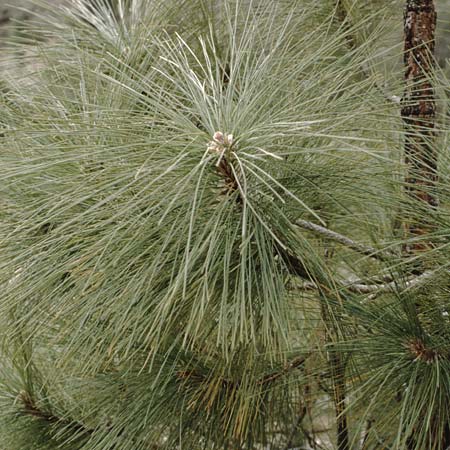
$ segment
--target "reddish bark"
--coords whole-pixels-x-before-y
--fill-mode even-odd
[[[407,166],[406,185],[408,195],[415,200],[423,213],[428,207],[431,211],[439,205],[435,189],[438,181],[437,171],[436,136],[436,101],[432,82],[434,67],[435,34],[437,17],[434,0],[407,0],[404,15],[404,42],[405,88],[401,112],[405,127],[405,162]],[[450,448],[450,425],[444,421],[440,411],[436,411],[430,422],[425,447],[442,450]],[[409,218],[405,224],[406,237],[416,237],[425,236],[434,229],[432,222],[425,219]],[[434,349],[428,349],[419,339],[407,343],[410,352],[416,359],[432,364],[440,357]],[[405,253],[417,253],[430,248],[434,244],[426,238],[405,246]],[[407,449],[412,450],[423,447],[424,438],[416,435],[423,429],[419,426],[407,439]],[[421,305],[417,305],[419,311]]]
[[[407,192],[410,197],[419,201],[422,207],[436,207],[439,203],[434,191],[437,181],[437,157],[434,143],[435,137],[436,105],[432,79],[434,66],[435,33],[437,16],[433,0],[407,0],[404,15],[404,45],[405,87],[401,112],[405,127],[406,136],[405,141],[405,162],[407,166],[406,185]],[[432,228],[432,224],[412,219],[405,224],[406,234],[411,237],[417,237],[428,234]],[[408,245],[405,249],[407,253],[424,250],[430,247],[430,242],[422,241]]]

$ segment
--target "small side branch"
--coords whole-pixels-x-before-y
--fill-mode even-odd
[[[399,284],[397,280],[394,280],[388,283],[378,284],[351,284],[344,286],[351,291],[356,293],[367,294],[371,293],[376,295],[380,293],[383,293],[391,291]],[[413,276],[407,279],[404,284],[405,289],[409,289],[417,287],[429,279],[434,275],[434,271],[427,271],[417,276]]]
[[[396,279],[389,282],[376,284],[366,284],[359,282],[356,283],[349,280],[340,280],[338,284],[341,288],[357,294],[371,294],[368,299],[371,300],[375,299],[378,295],[389,292],[392,292],[395,288],[399,286],[399,282]],[[401,285],[406,289],[413,289],[420,286],[432,277],[436,273],[433,271],[427,271],[419,275],[410,277]],[[305,290],[319,290],[319,286],[313,282],[307,281],[301,286]]]
[[[285,448],[285,450],[289,450],[293,447],[294,443],[293,443],[295,435],[295,434],[301,427],[301,425],[307,413],[307,409],[306,405],[302,405],[302,407],[299,415],[296,420],[295,424],[292,431],[291,431],[289,439],[287,444]]]
[[[335,410],[337,425],[337,450],[349,450],[349,436],[346,411],[346,389],[345,366],[341,355],[333,353],[330,357],[330,364],[333,380],[333,395],[335,406]]]
[[[19,397],[22,404],[21,413],[34,417],[50,424],[58,424],[64,426],[69,430],[80,437],[85,437],[87,438],[91,436],[94,430],[87,427],[79,422],[59,417],[50,412],[44,410],[40,408],[30,394],[26,392],[20,392]]]
[[[337,450],[350,450],[349,441],[349,435],[346,410],[346,364],[343,355],[332,349],[328,353],[328,366],[330,370],[332,385],[333,388],[332,397],[335,409],[336,429],[337,434],[336,436]],[[339,335],[335,327],[335,323],[330,318],[330,313],[329,308],[323,301],[321,304],[321,313],[325,328],[325,338],[328,344],[333,344],[339,341]]]
[[[348,237],[311,222],[299,219],[294,223],[298,226],[302,228],[313,232],[327,238],[328,239],[341,244],[363,255],[368,256],[383,261],[393,256],[392,254],[388,254],[377,249],[357,242]]]
[[[265,376],[259,380],[258,380],[257,384],[261,384],[263,385],[274,381],[288,374],[294,370],[301,368],[304,364],[309,355],[304,355],[297,357],[288,362],[282,370]]]
[[[295,370],[302,368],[307,359],[311,355],[307,354],[298,356],[287,362],[287,364],[280,370],[273,372],[258,379],[255,383],[257,385],[265,385],[273,382],[285,376]],[[179,380],[191,379],[200,382],[206,381],[209,378],[204,374],[202,374],[194,370],[181,370],[176,373]],[[223,378],[221,381],[224,386],[231,386],[238,387],[242,384],[240,380],[234,380]]]

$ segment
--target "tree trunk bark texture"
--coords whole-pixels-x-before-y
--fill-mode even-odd
[[[422,212],[429,208],[430,212],[438,206],[438,200],[435,189],[438,181],[437,170],[436,130],[436,103],[433,85],[433,75],[435,67],[435,39],[437,16],[434,0],[406,0],[404,15],[404,43],[405,89],[402,101],[401,113],[405,129],[405,152],[404,156],[407,169],[405,181],[407,194],[416,201]],[[426,443],[428,449],[445,450],[450,449],[450,429],[448,423],[443,423],[438,410],[432,419]],[[426,236],[433,228],[432,222],[408,217],[404,225],[407,238]],[[426,238],[404,246],[405,255],[418,253],[432,247],[432,242]],[[411,450],[415,450],[425,441],[413,433],[407,440],[407,447]]]
[[[402,101],[401,113],[405,127],[405,162],[407,167],[406,182],[407,194],[412,198],[418,200],[421,207],[430,207],[435,208],[438,204],[438,200],[433,191],[437,182],[437,159],[436,148],[434,144],[435,137],[436,105],[432,79],[434,67],[435,33],[437,16],[433,0],[407,0],[404,15],[404,53],[405,75],[405,89]],[[419,237],[427,234],[432,228],[431,224],[412,219],[405,224],[406,237]],[[430,246],[427,241],[420,241],[406,246],[405,252],[410,253],[425,250]]]

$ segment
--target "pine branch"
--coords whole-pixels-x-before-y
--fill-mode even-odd
[[[294,439],[296,434],[299,430],[303,431],[303,427],[302,424],[307,414],[311,419],[311,414],[310,407],[308,404],[308,397],[311,391],[310,385],[306,383],[305,389],[305,393],[304,398],[305,400],[300,403],[300,410],[294,425],[289,435],[289,438],[286,445],[285,450],[291,449],[294,445]]]
[[[299,369],[303,366],[307,359],[311,355],[307,354],[308,355],[301,355],[294,358],[285,365],[282,370],[276,371],[264,376],[254,382],[257,385],[265,385],[273,382],[292,372],[294,370]],[[194,379],[200,382],[207,381],[209,377],[194,370],[181,370],[177,372],[177,376],[180,380],[187,379]],[[232,380],[224,378],[222,380],[223,385],[228,386],[238,386],[241,384],[240,380]]]
[[[333,389],[332,396],[335,409],[337,450],[349,450],[349,434],[346,407],[346,364],[343,355],[332,350],[328,354],[328,364],[330,371]],[[334,322],[330,316],[329,307],[325,302],[321,302],[321,313],[322,319],[325,325],[325,338],[327,343],[336,343],[339,339],[339,333]]]
[[[376,284],[368,284],[356,283],[345,285],[344,282],[342,286],[353,292],[362,294],[366,294],[371,293],[375,295],[391,291],[399,284],[398,280],[394,280],[388,283]],[[406,280],[404,284],[405,288],[413,288],[421,285],[425,281],[429,279],[436,272],[432,271],[427,271],[417,276],[412,276]]]
[[[291,431],[289,439],[287,444],[285,448],[285,450],[289,450],[293,447],[295,434],[301,427],[301,425],[305,417],[306,417],[307,409],[306,405],[303,405],[299,414],[296,420],[292,431]]]
[[[93,434],[94,430],[87,427],[79,422],[60,417],[48,411],[41,409],[29,393],[23,391],[19,394],[19,398],[22,404],[21,413],[39,419],[52,425],[55,424],[65,426],[80,437],[89,437]]]
[[[95,430],[77,421],[71,419],[60,417],[51,412],[45,410],[39,407],[36,402],[30,394],[24,391],[19,394],[19,398],[22,404],[22,407],[20,411],[23,414],[43,421],[50,425],[58,425],[64,427],[79,439],[87,438],[86,439],[91,437]],[[159,447],[153,443],[150,448],[152,450],[157,450]],[[120,436],[124,430],[121,430],[116,436]]]
[[[372,300],[382,293],[392,292],[395,288],[399,286],[399,281],[395,279],[391,281],[383,283],[366,284],[361,282],[356,282],[349,280],[338,280],[338,286],[351,292],[358,294],[371,294],[367,299]],[[419,275],[409,277],[402,286],[406,289],[412,289],[418,287],[423,283],[430,279],[435,273],[435,271],[426,271]],[[321,288],[315,283],[311,281],[307,281],[301,286],[305,290],[318,290]]]
[[[293,370],[301,368],[303,366],[309,355],[303,355],[295,358],[286,364],[284,368],[280,371],[267,375],[258,381],[257,380],[257,384],[262,384],[262,385],[273,382],[286,375],[293,371]]]
[[[394,255],[390,253],[382,252],[375,248],[357,242],[348,237],[324,227],[298,218],[295,223],[297,226],[323,236],[330,240],[337,242],[363,255],[368,256],[383,261],[393,257]]]
[[[280,246],[275,243],[277,250],[289,268],[290,272],[294,275],[298,276],[306,280],[305,285],[307,285],[316,289],[317,285],[312,281],[312,277],[302,261],[296,256],[289,251],[289,249],[284,249]]]

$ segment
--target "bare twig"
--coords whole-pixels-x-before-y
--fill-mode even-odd
[[[258,385],[265,385],[277,380],[282,377],[290,373],[294,370],[299,369],[303,366],[305,362],[310,355],[308,354],[298,356],[287,362],[285,366],[280,370],[271,373],[262,377],[254,382]],[[177,372],[177,377],[181,380],[190,379],[202,382],[208,379],[206,375],[195,370],[181,370]],[[237,387],[241,384],[241,380],[235,380],[224,378],[221,381],[224,386],[233,386]]]
[[[293,370],[298,369],[303,366],[305,362],[309,355],[301,355],[289,361],[281,371],[275,372],[265,376],[256,382],[259,384],[266,384],[276,380],[288,374]]]
[[[301,408],[300,412],[296,420],[293,428],[290,434],[290,436],[287,444],[285,448],[285,450],[289,450],[293,447],[295,434],[301,427],[301,425],[307,413],[307,409],[306,404],[303,404]]]
[[[319,234],[331,240],[339,243],[363,255],[369,256],[376,259],[384,261],[389,258],[392,258],[394,255],[366,245],[357,242],[348,237],[324,227],[298,218],[295,223],[298,226],[302,228]]]
[[[332,386],[332,397],[335,409],[337,450],[350,450],[349,443],[349,434],[346,410],[346,362],[341,353],[332,350],[328,352],[328,366],[330,371]],[[337,332],[335,323],[331,320],[330,315],[329,307],[325,302],[321,302],[321,313],[322,319],[325,325],[325,340],[329,344],[339,341],[339,333]]]
[[[338,286],[351,292],[359,294],[371,294],[368,298],[372,300],[382,293],[390,292],[400,285],[406,289],[412,289],[417,287],[431,278],[436,273],[433,271],[427,271],[419,275],[410,277],[402,284],[397,280],[393,280],[387,283],[367,284],[359,282],[354,282],[350,280],[341,280],[338,282]],[[319,286],[312,282],[308,281],[302,284],[302,289],[307,290],[318,290]]]
[[[400,284],[396,279],[388,283],[378,284],[350,284],[345,287],[351,291],[357,293],[365,294],[366,293],[376,293],[376,294],[390,291]],[[435,271],[428,271],[416,276],[412,276],[407,279],[403,285],[407,289],[415,288],[425,281],[429,279],[434,275]]]

